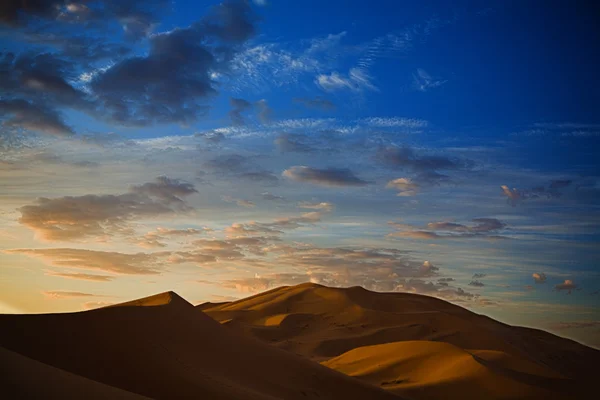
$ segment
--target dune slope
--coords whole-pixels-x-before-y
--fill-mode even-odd
[[[408,293],[374,293],[359,287],[345,288],[331,288],[313,284],[302,284],[291,287],[282,287],[231,303],[205,304],[201,305],[202,310],[231,329],[258,338],[275,346],[320,361],[325,361],[361,347],[404,341],[422,341],[446,343],[463,350],[471,352],[478,351],[494,359],[496,364],[505,364],[505,369],[518,371],[522,363],[536,365],[563,377],[571,379],[574,386],[578,387],[594,380],[594,366],[600,362],[600,351],[540,330],[510,326],[436,298]]]
[[[517,359],[502,352],[476,351],[466,351],[448,343],[421,341],[405,341],[357,348],[323,363],[330,368],[340,371],[409,398],[430,399],[568,399],[580,389],[572,386],[572,382],[548,369],[521,359]]]
[[[37,398],[52,399],[83,398],[91,400],[109,399],[122,400],[140,400],[149,398],[100,383],[65,371],[45,364],[0,347],[0,393],[10,399],[14,398],[33,399]]]
[[[152,398],[269,399],[305,399],[309,398],[330,399],[380,399],[395,398],[392,394],[329,369],[311,361],[277,349],[223,327],[174,293],[170,292],[124,304],[78,313],[33,315],[0,315],[0,345],[6,349],[45,364],[109,386]],[[42,372],[29,377],[33,385],[46,378],[46,373]]]

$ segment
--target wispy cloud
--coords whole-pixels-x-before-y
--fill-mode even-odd
[[[447,82],[447,80],[445,80],[431,76],[428,72],[420,68],[413,74],[413,85],[415,89],[422,92],[426,92],[433,89],[441,86]]]

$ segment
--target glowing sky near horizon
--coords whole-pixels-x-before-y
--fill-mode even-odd
[[[75,1],[47,0],[24,10],[12,0],[0,16],[0,281],[0,313],[78,311],[173,289],[191,302],[233,300],[278,286],[310,281],[332,286],[363,286],[370,290],[414,292],[440,297],[508,323],[538,327],[600,347],[600,162],[600,94],[597,10],[582,0],[554,7],[544,2],[489,1],[437,1],[422,5],[397,1],[163,1]]]

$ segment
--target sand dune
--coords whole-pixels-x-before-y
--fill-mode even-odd
[[[425,341],[415,359],[428,358],[437,342],[448,347],[443,348],[449,356],[441,357],[440,362],[452,365],[456,359],[467,359],[471,365],[485,370],[488,375],[483,382],[513,382],[505,388],[510,395],[510,387],[528,387],[532,398],[544,398],[544,385],[552,384],[552,388],[566,395],[592,382],[595,368],[600,362],[600,352],[573,341],[538,330],[507,325],[436,298],[406,293],[374,293],[358,287],[348,288],[330,288],[313,284],[304,284],[296,286],[279,288],[238,301],[213,305],[206,303],[198,306],[206,313],[232,330],[258,338],[275,346],[321,362],[348,352],[340,362],[340,366],[356,355],[352,350],[369,346],[411,341]],[[368,358],[349,369],[339,367],[341,371],[355,374],[373,367]],[[411,397],[425,399],[435,385],[430,382],[420,384],[430,389],[411,391]],[[406,356],[394,353],[387,362],[401,364]],[[381,370],[381,376],[394,380],[393,370]],[[471,393],[467,384],[461,389],[463,397]],[[402,344],[396,345],[385,350],[403,349]],[[440,380],[438,387],[442,388],[448,386]],[[496,398],[516,398],[499,394]],[[480,392],[473,391],[476,399]],[[466,373],[470,380],[476,378]],[[371,350],[384,351],[377,347]]]
[[[323,363],[331,368],[359,378],[409,398],[430,399],[568,399],[579,390],[572,387],[572,382],[548,369],[522,359],[517,359],[502,352],[476,351],[467,351],[447,343],[423,341],[405,341],[357,348]]]
[[[129,400],[140,400],[148,398],[94,381],[45,364],[0,347],[0,393],[4,399],[59,399],[76,398],[93,400],[102,399]]]
[[[246,338],[214,321],[174,293],[170,292],[115,306],[78,313],[34,315],[0,315],[0,345],[7,350],[8,358],[3,354],[3,369],[11,369],[20,381],[28,380],[32,386],[44,388],[51,374],[74,373],[64,380],[70,385],[79,385],[83,398],[91,398],[101,390],[125,391],[153,398],[165,399],[184,398],[223,399],[379,399],[396,398],[390,393],[337,372],[306,359],[264,344],[252,338]],[[37,398],[36,391],[30,396],[22,385],[10,388],[17,391],[11,398]],[[38,366],[31,369],[22,367],[25,356]],[[115,398],[119,396],[106,395],[102,398]],[[85,380],[86,385],[77,382]]]

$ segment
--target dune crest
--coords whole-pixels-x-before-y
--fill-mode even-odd
[[[296,286],[276,288],[254,296],[229,303],[203,304],[202,310],[217,321],[224,322],[227,328],[261,340],[274,346],[309,358],[379,386],[381,382],[366,377],[372,376],[366,371],[381,363],[406,364],[410,358],[404,355],[408,349],[402,343],[411,343],[420,349],[415,359],[424,360],[434,356],[431,349],[437,349],[448,356],[440,358],[439,362],[453,365],[459,360],[467,360],[473,370],[487,371],[489,377],[482,382],[503,381],[507,389],[514,387],[526,387],[533,398],[543,399],[548,395],[543,385],[550,385],[563,398],[573,391],[591,384],[596,377],[591,366],[600,363],[600,351],[540,330],[507,325],[437,298],[407,293],[382,293],[372,292],[360,287],[342,288],[331,288],[316,284],[306,283]],[[427,390],[411,391],[410,396],[416,399],[429,398],[418,393],[435,392],[434,387],[447,387],[440,380],[439,385],[421,383]],[[356,365],[347,361],[366,351],[381,352],[381,359],[365,357]],[[395,381],[394,370],[381,369],[379,373],[386,380]],[[519,398],[513,391],[503,397],[500,390],[498,397],[486,392],[484,398]],[[465,373],[465,381],[474,380],[476,376]],[[468,394],[470,389],[466,384],[461,390]],[[382,386],[391,391],[393,385]],[[343,357],[334,363],[335,357]]]
[[[319,398],[324,399],[393,399],[393,394],[320,365],[304,358],[279,350],[252,338],[247,338],[220,324],[174,293],[169,292],[114,306],[76,313],[24,315],[0,315],[0,346],[6,350],[47,366],[64,371],[85,380],[146,397],[162,399],[190,398],[221,399],[254,399],[258,400]],[[32,386],[47,380],[47,372],[22,377],[21,382],[29,381]],[[9,398],[26,398],[27,387],[17,385],[9,388],[14,391]],[[88,385],[83,387],[80,398],[92,397],[94,388]],[[16,361],[8,360],[8,369]],[[2,385],[7,377],[2,376]]]

